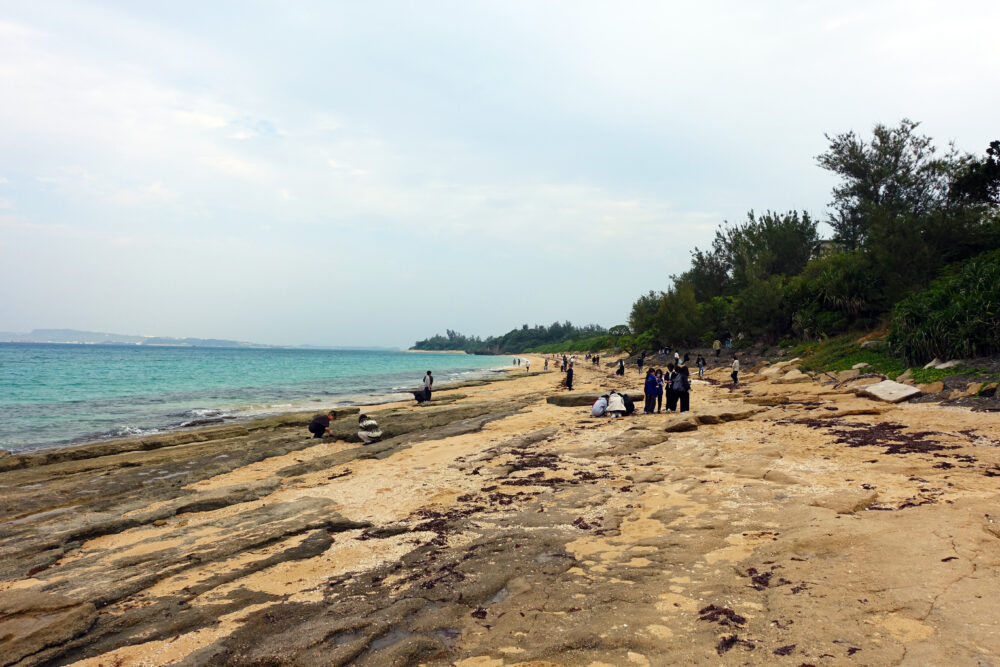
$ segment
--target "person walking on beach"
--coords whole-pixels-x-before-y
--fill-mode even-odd
[[[544,363],[543,370],[547,371],[548,369],[549,364],[549,360],[547,357],[544,359]]]
[[[423,379],[424,393],[424,401],[431,401],[432,387],[434,379],[432,375],[432,371],[429,369]]]
[[[376,421],[366,414],[359,415],[359,427],[358,436],[362,441],[364,445],[371,444],[378,441],[383,435]]]
[[[332,438],[333,434],[329,427],[331,422],[336,418],[335,412],[331,410],[325,415],[322,414],[314,416],[308,427],[309,432],[312,433],[314,438],[322,438],[325,433],[329,433]]]
[[[703,379],[706,362],[703,356],[699,354],[696,361],[696,364],[698,368],[698,377]]]
[[[526,359],[525,362],[526,374],[530,374],[530,359]]]
[[[733,381],[733,386],[734,388],[738,386],[739,380],[740,363],[739,362],[738,355],[733,354],[733,358],[732,369],[731,377]]]
[[[680,412],[685,412],[689,410],[690,387],[689,374],[689,368],[686,366],[681,366],[673,382],[674,386],[674,393],[680,405]]]
[[[644,414],[651,414],[655,413],[656,396],[659,386],[653,369],[651,367],[647,372],[644,385],[645,402],[644,409]]]
[[[574,371],[572,362],[570,362],[566,371],[566,382],[567,390],[571,391],[572,389]]]
[[[717,337],[713,342],[712,346],[714,351],[717,358],[720,356],[722,344]]]

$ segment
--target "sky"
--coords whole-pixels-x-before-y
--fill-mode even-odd
[[[0,331],[65,328],[147,335],[214,337],[273,344],[407,346],[447,329],[481,337],[557,320],[612,326],[626,321],[634,299],[688,268],[692,248],[709,246],[717,225],[743,220],[748,210],[803,210],[823,219],[835,179],[815,165],[829,135],[912,119],[944,149],[948,142],[979,155],[1000,133],[1000,50],[994,42],[1000,3],[990,0],[921,1],[605,2],[466,1],[268,2],[249,0],[112,2],[0,0]]]

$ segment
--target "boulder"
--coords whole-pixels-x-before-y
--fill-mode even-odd
[[[852,369],[841,371],[836,373],[835,376],[838,382],[844,382],[851,379],[858,377],[860,375],[860,371],[856,369]]]
[[[944,370],[954,368],[963,364],[962,360],[950,360],[943,363],[942,362],[933,367],[939,370]]]
[[[866,362],[860,362],[858,363],[853,365],[851,369],[858,370],[870,367],[870,366],[871,365]]]
[[[810,381],[813,378],[797,369],[792,369],[779,378],[773,380],[774,383],[779,384],[790,384]]]
[[[896,403],[904,401],[921,394],[920,389],[910,386],[889,380],[886,380],[878,383],[855,389],[855,393],[859,395],[890,403]]]
[[[699,422],[697,418],[691,415],[675,418],[668,422],[664,429],[667,432],[679,432],[692,431],[698,428]]]
[[[944,384],[940,381],[930,383],[917,385],[917,387],[921,393],[926,395],[939,393],[944,390]]]
[[[901,383],[908,384],[912,384],[912,369],[908,368],[905,372],[899,375],[896,379],[896,381]]]
[[[926,364],[923,368],[926,369],[935,368],[940,364],[943,362],[939,359],[935,357],[934,359]]]
[[[983,397],[995,397],[997,393],[998,386],[998,382],[992,382],[983,385],[979,391],[979,395]]]
[[[970,397],[978,395],[980,391],[985,384],[981,382],[970,382],[962,393],[964,397]]]
[[[791,361],[781,361],[783,362],[778,362],[762,370],[760,374],[766,378],[770,378],[777,377],[784,374],[791,363]]]
[[[87,631],[93,624],[97,617],[95,606],[89,602],[74,600],[61,595],[40,592],[30,589],[6,590],[0,598],[0,659],[4,665],[15,663],[48,647],[62,644]]]
[[[861,342],[860,347],[864,349],[875,348],[881,348],[887,346],[887,341],[883,340],[870,340]]]

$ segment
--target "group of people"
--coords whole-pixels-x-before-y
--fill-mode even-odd
[[[611,390],[608,394],[604,394],[597,399],[593,405],[591,411],[592,416],[599,417],[607,416],[618,417],[634,414],[635,406],[631,398],[626,394]]]
[[[667,365],[667,369],[665,373],[660,369],[651,368],[647,370],[644,386],[645,403],[644,408],[644,414],[661,413],[664,396],[666,396],[666,408],[668,412],[676,411],[679,405],[680,412],[685,412],[689,410],[691,385],[689,375],[689,368],[684,364],[677,364],[672,362]]]
[[[375,420],[367,414],[360,414],[357,435],[364,445],[371,444],[380,440],[383,434]],[[314,438],[321,438],[326,434],[335,437],[330,427],[331,423],[336,419],[336,413],[333,409],[324,414],[316,415],[309,424],[308,429]]]

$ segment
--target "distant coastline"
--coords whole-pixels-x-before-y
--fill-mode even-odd
[[[408,353],[433,354],[469,354],[464,350],[428,350],[409,349],[401,351]]]

